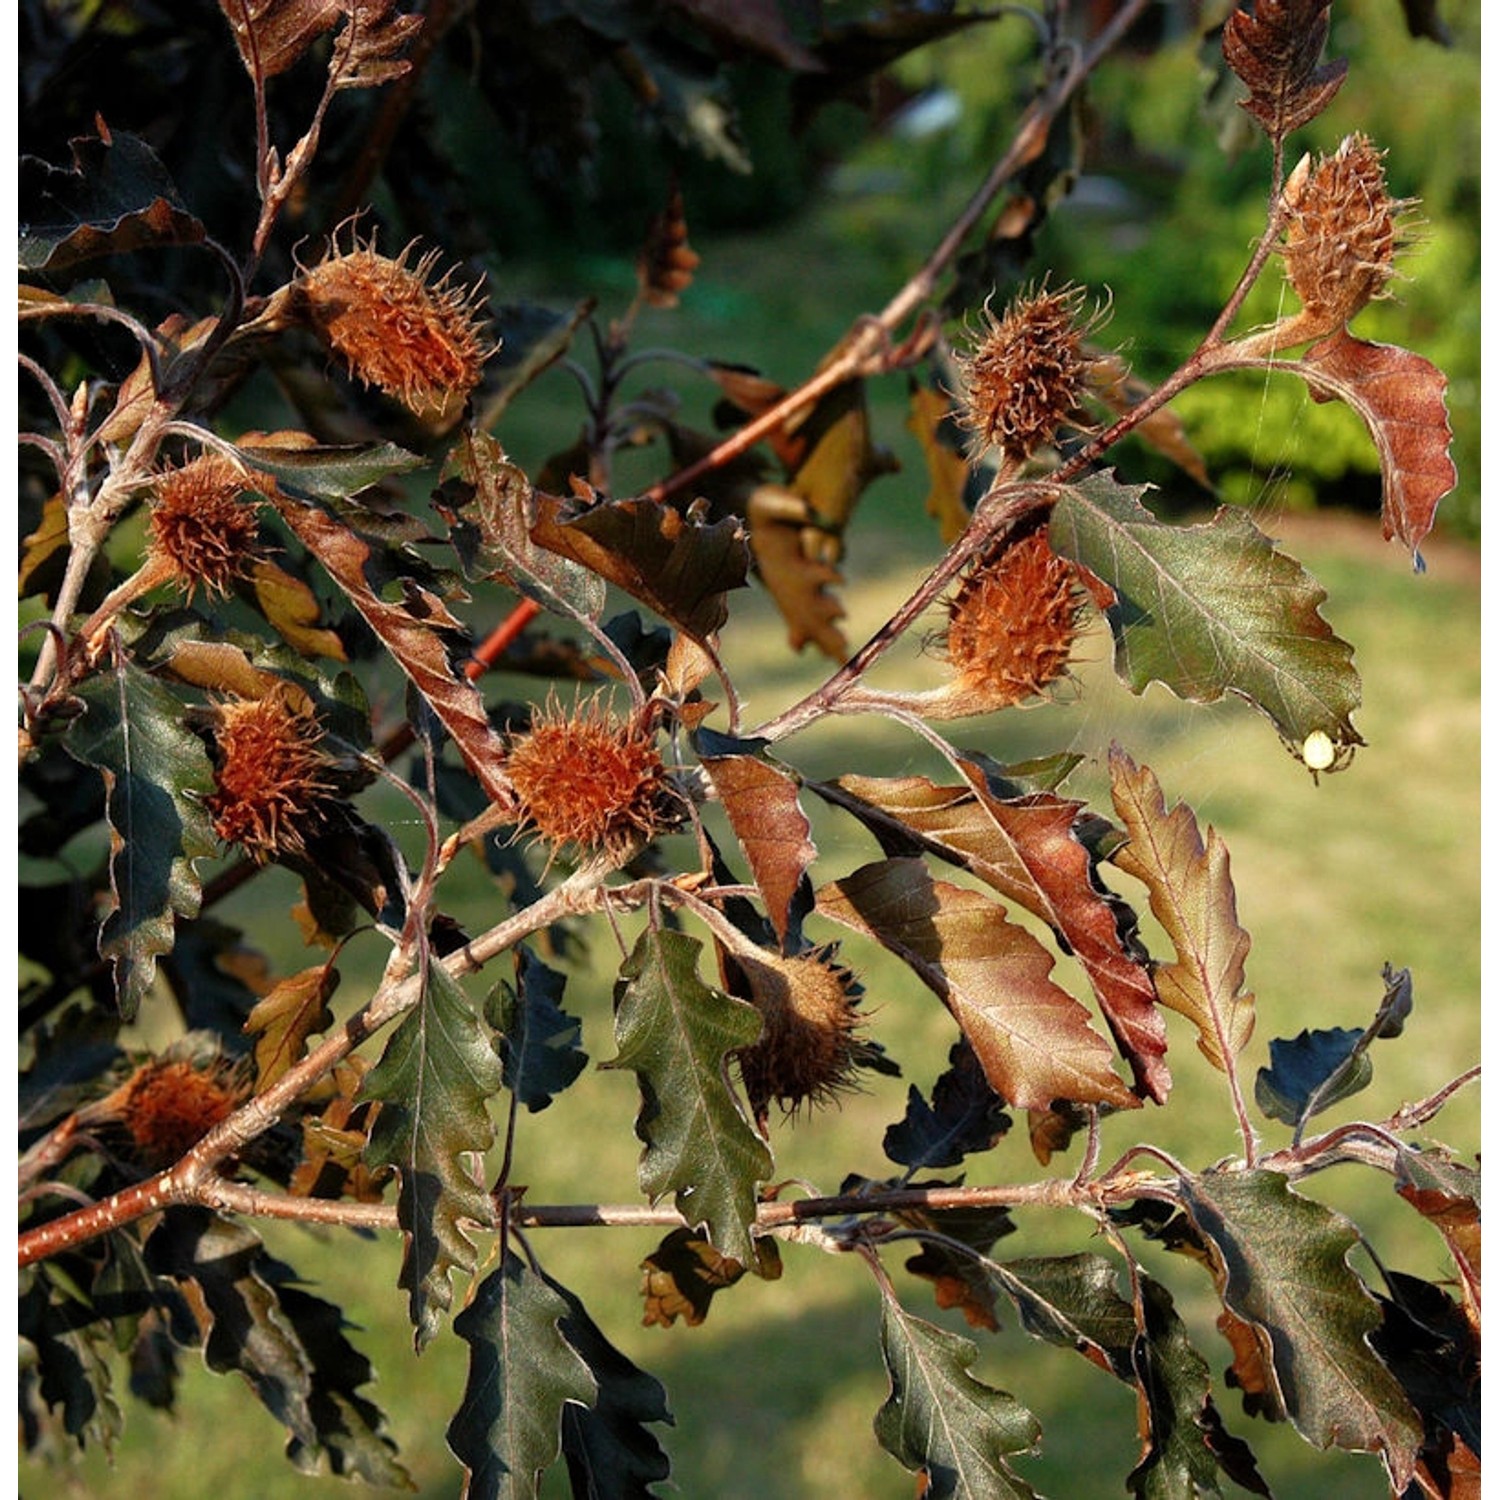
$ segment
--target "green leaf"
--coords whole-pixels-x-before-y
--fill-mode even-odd
[[[62,272],[95,255],[125,253],[147,247],[200,242],[206,237],[203,224],[184,206],[175,183],[149,145],[135,135],[101,129],[100,136],[75,139],[71,169],[56,168],[33,157],[21,156],[18,264],[22,271]]]
[[[486,1002],[486,1017],[499,1033],[503,1083],[532,1113],[546,1108],[555,1096],[570,1086],[586,1066],[587,1057],[578,1044],[581,1037],[581,1021],[563,1010],[559,1003],[566,982],[564,976],[548,967],[523,945],[514,950],[517,988],[501,983]]]
[[[1115,639],[1115,665],[1120,678],[1137,694],[1157,680],[1188,701],[1212,704],[1228,693],[1246,699],[1270,717],[1284,741],[1298,753],[1309,735],[1321,730],[1340,748],[1362,744],[1349,718],[1361,699],[1352,646],[1335,636],[1318,611],[1327,594],[1295,560],[1277,551],[1243,511],[1223,508],[1204,526],[1178,526],[1161,522],[1138,502],[1144,487],[1126,487],[1108,474],[1091,476],[1063,490],[1054,509],[1049,535],[1056,551],[1084,565],[1113,591],[1114,601],[1106,611]]]
[[[1153,1278],[1141,1275],[1140,1290],[1144,1325],[1141,1338],[1133,1345],[1134,1377],[1143,1402],[1147,1449],[1126,1483],[1137,1500],[1174,1500],[1186,1496],[1220,1495],[1218,1479],[1221,1468],[1239,1485],[1265,1497],[1270,1495],[1247,1445],[1227,1433],[1212,1398],[1210,1371],[1206,1361],[1192,1344],[1167,1288]]]
[[[1076,1350],[1101,1369],[1125,1381],[1131,1380],[1131,1351],[1137,1331],[1133,1308],[1117,1291],[1117,1267],[1101,1255],[1084,1253],[1067,1256],[1015,1258],[987,1268],[992,1280],[1013,1300],[1027,1334],[1055,1345]]]
[[[325,1457],[334,1473],[411,1488],[410,1480],[393,1456],[394,1446],[380,1434],[381,1412],[357,1391],[372,1378],[369,1363],[343,1336],[345,1324],[339,1309],[301,1289],[291,1268],[270,1257],[256,1232],[203,1209],[170,1210],[146,1244],[145,1255],[152,1272],[193,1286],[203,1328],[203,1356],[211,1371],[241,1374],[270,1413],[288,1429],[288,1457],[304,1472],[316,1472]]]
[[[290,495],[334,501],[350,497],[396,474],[409,472],[425,463],[423,458],[388,442],[365,444],[290,446],[246,443],[236,450],[249,468],[269,474]]]
[[[747,1266],[757,1262],[749,1226],[755,1219],[757,1185],[769,1177],[773,1159],[729,1084],[727,1056],[757,1040],[762,1022],[756,1008],[701,983],[696,968],[701,943],[682,933],[648,928],[621,969],[616,989],[615,1035],[619,1055],[602,1066],[635,1070],[643,1097],[635,1131],[645,1145],[639,1169],[640,1185],[653,1201],[670,1191],[690,1224],[706,1224],[716,1249]]]
[[[543,1279],[571,1309],[559,1325],[565,1338],[585,1364],[597,1384],[597,1397],[590,1407],[566,1402],[562,1413],[562,1449],[575,1495],[601,1500],[650,1500],[656,1483],[668,1479],[671,1462],[647,1424],[673,1424],[662,1384],[654,1377],[638,1367],[610,1343],[575,1295],[543,1273]]]
[[[532,539],[536,544],[585,567],[620,588],[701,644],[714,635],[728,617],[727,592],[747,585],[750,553],[742,526],[736,517],[708,523],[693,509],[685,513],[668,504],[640,498],[592,503],[539,493]]]
[[[947,1006],[977,1054],[990,1085],[1016,1107],[1045,1109],[1058,1098],[1130,1107],[1140,1103],[1112,1069],[1110,1048],[1090,1025],[1087,1009],[1049,978],[1055,961],[1030,932],[1007,919],[1005,908],[978,893],[934,880],[920,859],[895,859],[868,865],[818,891],[818,912],[876,940],[903,960]]]
[[[360,1097],[382,1101],[371,1131],[365,1159],[373,1169],[391,1165],[401,1173],[398,1213],[407,1246],[399,1284],[407,1290],[419,1349],[435,1334],[440,1314],[452,1304],[451,1270],[473,1271],[477,1255],[463,1228],[465,1222],[486,1227],[494,1221],[493,1204],[482,1183],[476,1182],[464,1158],[466,1153],[486,1151],[496,1135],[485,1103],[501,1086],[502,1068],[491,1041],[457,983],[439,964],[428,966],[423,997],[388,1042],[384,1054],[366,1079]]]
[[[981,1383],[967,1372],[979,1353],[974,1343],[910,1315],[888,1294],[884,1296],[881,1334],[882,1352],[890,1382],[889,1396],[875,1418],[875,1433],[881,1445],[909,1470],[926,1475],[928,1500],[944,1500],[957,1496],[1035,1500],[1035,1492],[1007,1464],[1008,1457],[1033,1450],[1040,1436],[1040,1425],[1029,1411],[1007,1393]]]
[[[585,1361],[564,1335],[562,1323],[575,1317],[575,1307],[550,1280],[509,1250],[501,1266],[479,1283],[471,1302],[454,1320],[454,1331],[470,1345],[469,1373],[463,1399],[446,1432],[447,1443],[468,1471],[464,1500],[517,1500],[538,1495],[540,1475],[559,1456],[561,1420],[565,1403],[593,1407],[599,1386]]]
[[[82,1448],[91,1441],[110,1449],[124,1427],[123,1413],[114,1392],[107,1325],[95,1317],[94,1311],[57,1286],[57,1276],[43,1271],[24,1288],[18,1302],[18,1330],[23,1358],[21,1374],[21,1429],[27,1448],[39,1445],[45,1432],[57,1425]]]
[[[85,680],[76,691],[87,712],[72,725],[65,743],[71,754],[104,773],[112,847],[110,866],[113,906],[100,933],[99,952],[113,964],[117,1001],[123,1018],[132,1020],[154,979],[158,957],[173,950],[176,917],[193,918],[199,910],[202,889],[192,862],[217,850],[211,823],[198,798],[212,792],[215,783],[205,745],[182,725],[182,705],[174,695],[130,662],[121,660],[108,670]]]
[[[1295,1127],[1298,1140],[1307,1121],[1331,1105],[1364,1089],[1374,1075],[1368,1049],[1374,1040],[1399,1037],[1413,1005],[1410,971],[1394,971],[1388,963],[1383,972],[1386,988],[1375,1016],[1364,1032],[1341,1028],[1300,1032],[1293,1040],[1275,1039],[1270,1044],[1272,1067],[1258,1070],[1255,1088],[1257,1102],[1267,1115]]]
[[[1397,1493],[1404,1491],[1414,1472],[1414,1455],[1423,1438],[1422,1426],[1395,1377],[1373,1352],[1367,1338],[1382,1322],[1377,1304],[1346,1260],[1359,1235],[1349,1222],[1323,1206],[1295,1194],[1281,1174],[1269,1171],[1210,1172],[1180,1181],[1181,1199],[1192,1221],[1211,1247],[1217,1280],[1226,1309],[1252,1326],[1271,1367],[1285,1411],[1305,1438],[1316,1447],[1380,1452]]]

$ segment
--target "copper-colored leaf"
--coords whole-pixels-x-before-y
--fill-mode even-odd
[[[1286,1415],[1277,1387],[1271,1357],[1269,1337],[1255,1325],[1241,1318],[1225,1307],[1220,1314],[1216,1325],[1231,1348],[1231,1363],[1226,1373],[1226,1383],[1242,1392],[1242,1404],[1246,1414],[1272,1421],[1285,1420]]]
[[[679,1316],[691,1327],[704,1322],[714,1295],[741,1280],[747,1269],[741,1262],[718,1251],[708,1240],[689,1228],[674,1229],[642,1263],[642,1294],[645,1302],[644,1325],[671,1326]],[[755,1241],[757,1275],[768,1280],[778,1279],[782,1269],[775,1241],[763,1237]]]
[[[23,540],[18,582],[18,594],[22,599],[42,587],[42,571],[50,561],[61,561],[69,546],[68,513],[62,494],[53,494],[45,503],[37,528]]]
[[[1253,12],[1235,8],[1227,18],[1222,33],[1225,60],[1248,87],[1251,96],[1242,104],[1273,140],[1280,140],[1322,112],[1341,86],[1348,66],[1345,60],[1323,64],[1319,61],[1328,35],[1331,0],[1259,0]]]
[[[1447,1244],[1459,1276],[1465,1312],[1477,1336],[1481,1327],[1481,1228],[1479,1204],[1479,1174],[1435,1155],[1404,1150],[1397,1158],[1396,1183],[1398,1193],[1439,1230]]]
[[[339,8],[347,14],[348,20],[337,36],[330,73],[336,87],[342,89],[375,87],[409,72],[411,63],[398,55],[423,26],[423,16],[393,10],[393,0],[340,0]]]
[[[818,891],[818,910],[824,915],[877,940],[901,958],[944,1001],[972,1045],[990,1083],[1003,1098],[1021,1108],[1046,1108],[1057,1098],[1130,1107],[1140,1103],[1111,1069],[1109,1047],[1090,1026],[1086,1009],[1049,979],[1054,960],[1029,932],[1008,920],[1004,907],[975,892],[934,880],[919,859],[895,859],[869,865]]]
[[[469,767],[493,803],[508,807],[514,798],[502,768],[505,750],[504,740],[491,726],[480,694],[468,680],[454,672],[439,630],[457,624],[437,599],[415,586],[402,604],[387,602],[372,586],[364,570],[371,556],[370,544],[328,513],[278,495],[274,501],[283,519],[353,603],[452,736]]]
[[[340,0],[219,0],[220,8],[230,26],[244,64],[251,77],[272,78],[292,67],[316,38],[336,26],[345,9]]]
[[[1064,938],[1085,969],[1120,1048],[1130,1062],[1141,1091],[1161,1103],[1172,1084],[1164,1060],[1166,1037],[1151,978],[1139,960],[1124,951],[1114,908],[1096,882],[1089,854],[1074,833],[1085,804],[1044,792],[1009,799],[995,795],[979,765],[967,762],[970,787],[940,786],[920,777],[894,778],[841,777],[835,786],[864,805],[843,802],[884,839],[914,839],[941,857],[968,870],[1048,924]]]
[[[753,492],[749,509],[750,540],[761,579],[787,623],[789,644],[798,651],[810,642],[834,661],[842,661],[848,654],[848,642],[836,623],[846,612],[840,600],[830,590],[843,580],[833,563],[806,554],[802,537],[811,529],[781,518],[767,501],[790,502],[806,512],[799,499],[780,486],[764,485]]]
[[[539,493],[532,540],[538,545],[581,564],[639,600],[695,640],[704,642],[716,633],[727,617],[726,593],[747,583],[749,554],[743,529],[735,517],[708,524],[693,508],[685,513],[670,505],[640,498],[594,503]]]
[[[1316,399],[1341,399],[1360,413],[1379,453],[1383,477],[1382,530],[1386,539],[1397,538],[1410,549],[1420,570],[1419,546],[1430,530],[1438,502],[1456,486],[1457,472],[1448,452],[1452,437],[1445,401],[1447,379],[1442,371],[1422,357],[1403,348],[1358,340],[1342,330],[1309,349],[1297,367],[1307,380]]]
[[[1243,992],[1245,958],[1250,946],[1250,935],[1239,925],[1227,849],[1211,826],[1205,843],[1192,810],[1180,803],[1168,814],[1160,786],[1150,768],[1138,767],[1123,750],[1113,745],[1110,755],[1113,800],[1131,841],[1112,856],[1113,862],[1148,886],[1151,908],[1175,947],[1177,962],[1158,968],[1155,977],[1160,1003],[1192,1020],[1199,1032],[1198,1047],[1215,1067],[1228,1073],[1254,1030],[1254,996]]]
[[[329,965],[317,965],[281,980],[256,1005],[243,1025],[246,1032],[255,1037],[256,1093],[264,1091],[305,1055],[308,1037],[327,1028],[332,1018],[326,1004],[338,984],[339,973]]]
[[[764,760],[748,754],[704,755],[702,760],[764,898],[767,914],[779,940],[785,940],[790,920],[792,903],[817,852],[809,837],[810,825],[797,799],[798,785],[790,776]]]
[[[289,644],[305,656],[322,656],[341,661],[348,660],[342,641],[335,631],[318,625],[320,611],[316,597],[306,584],[268,560],[261,559],[251,568],[250,579],[259,606],[266,619]]]
[[[937,521],[942,542],[949,546],[967,528],[971,514],[965,499],[970,467],[960,447],[944,439],[942,427],[951,417],[951,401],[943,392],[913,381],[910,394],[910,411],[906,425],[920,443],[928,467],[929,487],[926,503],[927,512]]]

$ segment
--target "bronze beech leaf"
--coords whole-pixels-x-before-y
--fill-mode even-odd
[[[1008,920],[1005,908],[976,892],[934,880],[920,859],[893,859],[869,865],[819,890],[817,908],[822,914],[876,940],[898,956],[943,1000],[972,1046],[992,1087],[1006,1100],[1021,1108],[1047,1108],[1055,1098],[1133,1108],[1140,1102],[1112,1070],[1110,1048],[1090,1026],[1087,1009],[1049,978],[1054,960],[1030,932]]]
[[[1322,112],[1340,88],[1349,66],[1344,59],[1322,65],[1319,60],[1328,35],[1331,0],[1259,0],[1253,12],[1235,8],[1226,19],[1222,33],[1225,60],[1246,85],[1251,96],[1241,104],[1273,140],[1280,140]]]

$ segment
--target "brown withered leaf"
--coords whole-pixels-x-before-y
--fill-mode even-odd
[[[708,642],[728,618],[727,592],[746,585],[750,555],[744,531],[737,517],[708,524],[692,507],[685,513],[670,505],[641,498],[597,503],[538,492],[532,538],[537,545],[580,564],[624,590],[696,641]]]
[[[18,582],[18,596],[24,598],[44,587],[43,571],[50,561],[60,561],[66,554],[69,544],[68,513],[62,494],[53,494],[45,503],[37,528],[23,540]]]
[[[749,754],[705,755],[701,758],[765,900],[767,914],[779,940],[785,942],[793,901],[817,852],[809,836],[810,825],[798,801],[798,787],[793,778],[766,761]]]
[[[906,1260],[905,1270],[932,1283],[938,1308],[960,1310],[969,1326],[997,1333],[1000,1327],[996,1310],[996,1283],[975,1257],[944,1243],[925,1243],[920,1253]],[[925,1211],[920,1210],[902,1211],[894,1216],[909,1227],[937,1232],[970,1247],[980,1255],[989,1255],[998,1239],[1015,1231],[1016,1225],[1005,1207]]]
[[[265,79],[279,75],[293,66],[317,37],[333,28],[344,13],[342,0],[219,0],[219,7],[231,29],[244,64],[251,77]]]
[[[816,907],[821,914],[876,940],[903,960],[945,1003],[976,1052],[990,1084],[1006,1101],[1022,1108],[1047,1108],[1057,1099],[1135,1107],[1140,1103],[1110,1067],[1110,1048],[1090,1026],[1087,1009],[1048,978],[1055,961],[1029,932],[1008,920],[1005,908],[975,892],[934,880],[921,860],[904,858],[873,863],[819,890]]]
[[[1465,1312],[1477,1336],[1481,1327],[1481,1224],[1478,1198],[1480,1186],[1479,1173],[1426,1153],[1403,1150],[1397,1157],[1396,1178],[1397,1192],[1441,1232],[1458,1272]]]
[[[409,72],[411,63],[398,55],[423,26],[423,16],[393,10],[393,0],[340,0],[340,9],[347,12],[348,20],[336,37],[330,75],[338,89],[364,88],[377,86]]]
[[[506,744],[489,722],[482,698],[473,684],[452,668],[439,630],[458,625],[439,600],[414,585],[403,603],[387,602],[371,585],[364,568],[372,553],[369,544],[337,519],[316,508],[298,503],[278,493],[272,500],[288,526],[338,584],[448,731],[490,801],[504,808],[514,803],[510,786],[502,770]]]
[[[306,584],[267,559],[256,561],[251,570],[250,580],[258,604],[266,619],[288,644],[307,657],[321,656],[340,661],[348,660],[343,644],[336,631],[318,625],[320,611],[316,597]]]
[[[1067,1148],[1077,1132],[1086,1128],[1088,1122],[1086,1112],[1076,1106],[1065,1104],[1053,1109],[1028,1111],[1028,1135],[1033,1154],[1041,1166],[1047,1166],[1054,1154]]]
[[[1258,0],[1254,12],[1235,8],[1227,18],[1223,30],[1223,50],[1226,61],[1247,86],[1251,96],[1241,104],[1273,140],[1280,140],[1322,112],[1337,92],[1347,72],[1347,60],[1319,63],[1328,34],[1331,0]]]
[[[738,1282],[747,1272],[742,1262],[724,1255],[693,1230],[682,1228],[671,1231],[642,1263],[642,1294],[645,1302],[644,1325],[671,1326],[679,1316],[691,1327],[704,1322],[714,1295]],[[780,1253],[774,1241],[763,1237],[754,1241],[757,1259],[756,1274],[769,1281],[781,1276]]]
[[[243,1025],[246,1033],[255,1037],[256,1093],[262,1092],[305,1056],[308,1037],[326,1029],[332,1018],[326,1004],[339,982],[339,972],[328,963],[311,967],[278,982],[255,1006]]]
[[[274,690],[289,693],[292,702],[305,701],[308,708],[312,701],[301,699],[299,691],[293,684],[255,666],[243,649],[227,642],[198,640],[184,638],[174,643],[166,663],[166,670],[179,681],[217,693],[228,693],[238,698],[257,700]]]
[[[1225,1307],[1220,1314],[1215,1324],[1231,1348],[1231,1363],[1225,1374],[1226,1384],[1241,1391],[1243,1408],[1246,1414],[1270,1421],[1285,1421],[1286,1414],[1276,1382],[1269,1349],[1269,1336],[1255,1325],[1241,1318]]]
[[[753,491],[748,511],[750,542],[760,577],[787,624],[789,644],[798,652],[810,642],[832,660],[843,662],[848,653],[848,641],[835,622],[847,613],[832,589],[843,581],[840,572],[830,561],[808,555],[802,539],[811,529],[778,513],[789,506],[805,516],[803,501],[781,486],[763,485]]]
[[[1412,551],[1416,565],[1421,568],[1419,546],[1432,527],[1436,506],[1457,483],[1457,471],[1448,453],[1452,437],[1445,401],[1447,376],[1433,364],[1407,349],[1359,340],[1343,329],[1309,349],[1297,366],[1307,380],[1315,400],[1342,399],[1363,418],[1379,453],[1383,479],[1382,529],[1385,539],[1398,539]]]
[[[829,543],[825,560],[836,561],[841,553],[841,536],[863,491],[872,480],[899,467],[892,454],[873,444],[863,380],[851,380],[839,385],[819,399],[810,410],[793,418],[788,426],[801,455],[791,467],[785,486],[807,502],[813,523]]]
[[[1134,434],[1163,457],[1175,464],[1206,490],[1214,489],[1203,458],[1188,440],[1182,421],[1169,405],[1159,408],[1134,429]],[[1091,393],[1117,416],[1122,415],[1148,395],[1151,389],[1148,383],[1131,374],[1125,362],[1115,353],[1094,358],[1087,375]]]
[[[690,248],[682,194],[679,185],[673,180],[665,208],[651,220],[644,245],[638,256],[636,270],[640,296],[647,305],[661,309],[676,308],[681,293],[691,284],[693,274],[700,262],[700,257]]]
[[[951,414],[952,403],[944,393],[913,379],[910,391],[910,409],[906,425],[919,441],[927,464],[929,479],[926,511],[937,521],[942,542],[950,546],[967,527],[971,514],[965,499],[969,465],[962,451],[943,439],[941,427]]]
[[[1095,883],[1090,856],[1074,832],[1086,805],[1047,792],[1005,799],[992,794],[981,766],[966,761],[970,786],[941,786],[921,777],[893,778],[841,777],[834,786],[852,800],[841,802],[892,847],[913,839],[931,852],[972,873],[1052,927],[1066,941],[1086,970],[1102,1009],[1142,1091],[1161,1103],[1172,1085],[1164,1060],[1166,1037],[1151,978],[1141,963],[1124,950],[1113,906]]]
[[[1160,786],[1150,768],[1138,767],[1118,745],[1110,747],[1110,767],[1114,805],[1131,840],[1111,857],[1115,864],[1148,886],[1151,908],[1175,947],[1177,962],[1157,968],[1155,979],[1160,1003],[1188,1018],[1198,1027],[1198,1047],[1214,1066],[1227,1073],[1251,1036],[1255,1019],[1253,994],[1244,993],[1244,964],[1251,936],[1239,925],[1227,848],[1211,826],[1205,843],[1192,810],[1180,803],[1168,814]]]
[[[289,1178],[288,1191],[296,1197],[347,1198],[367,1203],[380,1202],[391,1177],[390,1169],[371,1169],[363,1159],[371,1125],[381,1108],[380,1103],[357,1098],[370,1065],[362,1058],[352,1057],[335,1069],[331,1077],[332,1094],[319,1115],[302,1118],[303,1158]]]

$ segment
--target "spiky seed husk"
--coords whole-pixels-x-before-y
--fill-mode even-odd
[[[1096,319],[1081,319],[1085,293],[1075,286],[1054,291],[1045,287],[1016,298],[998,320],[986,307],[982,334],[972,353],[958,360],[966,388],[957,419],[986,445],[998,447],[1009,462],[1019,463],[1048,442],[1063,423],[1074,419],[1087,388],[1090,361],[1082,346]]]
[[[219,839],[239,845],[260,864],[283,855],[303,855],[309,839],[322,830],[335,791],[328,759],[318,745],[323,732],[312,709],[288,692],[274,691],[257,700],[234,700],[217,707],[213,729],[215,748],[215,790],[204,799]]]
[[[123,1127],[131,1157],[149,1170],[160,1170],[174,1163],[237,1108],[244,1094],[229,1064],[220,1057],[201,1067],[187,1060],[163,1058],[141,1065],[102,1105],[101,1115]]]
[[[1394,273],[1394,258],[1401,245],[1401,216],[1414,200],[1392,200],[1386,186],[1382,154],[1362,133],[1346,137],[1332,156],[1302,160],[1289,178],[1282,197],[1289,214],[1283,250],[1287,276],[1307,312],[1332,328],[1344,323],[1385,290]]]
[[[295,301],[312,326],[363,384],[381,389],[419,415],[443,413],[455,408],[480,381],[484,363],[496,347],[483,336],[478,310],[483,299],[481,288],[452,285],[449,272],[435,281],[431,277],[439,255],[430,250],[409,267],[410,244],[393,259],[378,253],[373,243],[355,239],[347,252],[335,247],[322,262],[298,276]]]
[[[618,717],[596,697],[576,705],[570,714],[554,701],[537,713],[529,729],[512,735],[504,768],[516,796],[520,826],[547,845],[553,855],[570,848],[586,855],[602,853],[621,863],[658,833],[679,825],[683,810],[655,744],[654,735],[633,721]]]
[[[753,957],[737,952],[734,958],[749,982],[752,1002],[762,1014],[762,1034],[754,1045],[738,1053],[738,1062],[751,1107],[759,1117],[773,1100],[790,1114],[804,1106],[824,1105],[855,1086],[854,1076],[862,1052],[859,1034],[863,1019],[857,1007],[862,990],[848,969],[833,961],[828,948],[786,957],[762,949]]]
[[[191,596],[200,585],[211,594],[225,595],[235,579],[247,573],[259,556],[257,502],[247,487],[245,472],[231,459],[220,454],[203,454],[157,475],[149,511],[149,552],[169,561],[180,584]]]
[[[990,712],[1024,701],[1066,675],[1084,604],[1073,566],[1051,550],[1045,529],[1039,527],[1008,543],[998,554],[983,561],[966,579],[949,605],[950,620],[941,644],[955,675],[943,696],[952,702],[952,716]]]

